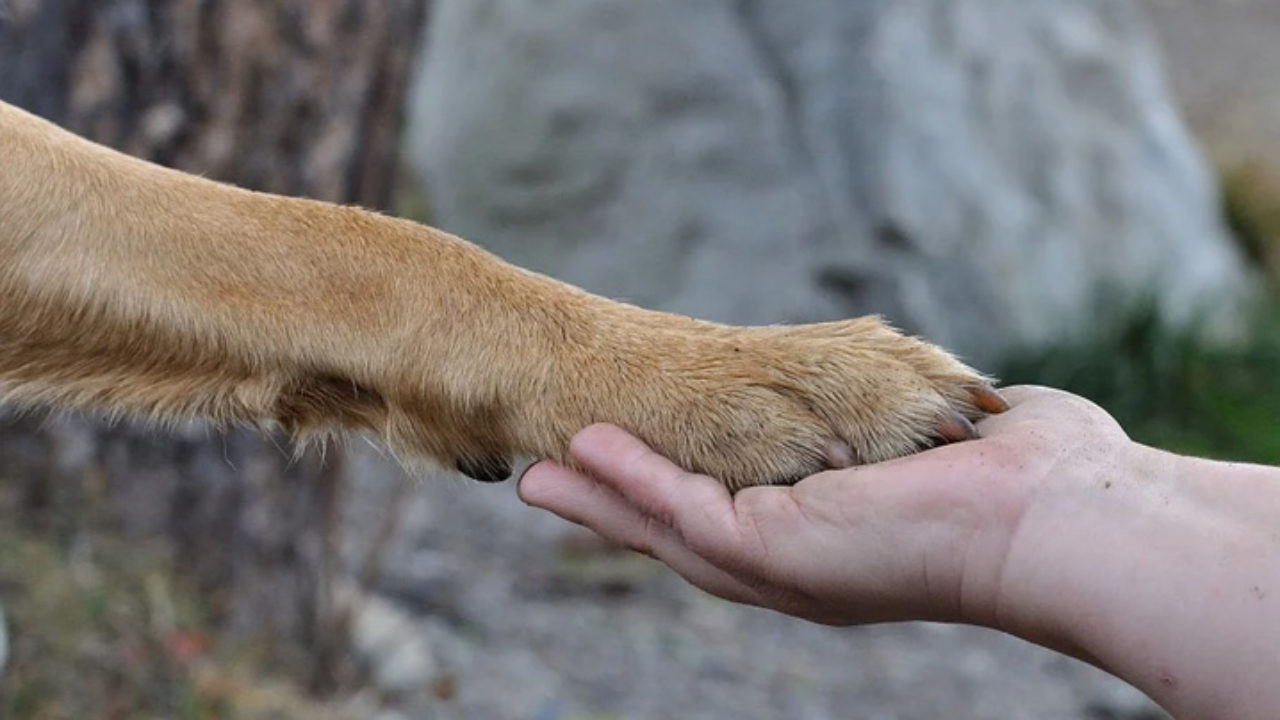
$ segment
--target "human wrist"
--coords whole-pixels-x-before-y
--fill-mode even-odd
[[[1280,605],[1263,584],[1280,575],[1274,519],[1280,511],[1275,470],[1183,457],[1134,444],[1099,456],[1085,451],[1070,466],[1071,477],[1055,479],[1047,495],[1030,504],[1010,551],[994,624],[1000,629],[1088,661],[1134,684],[1176,715],[1192,717],[1253,717],[1248,708],[1273,707],[1280,697],[1258,669],[1260,663],[1275,662],[1274,650],[1280,638],[1271,621]]]
[[[1152,541],[1175,542],[1177,529],[1160,517],[1159,506],[1183,471],[1188,459],[1154,449],[1124,438],[1099,447],[1077,448],[1042,470],[1042,476],[1026,478],[1024,511],[1009,532],[1007,552],[999,572],[991,609],[983,623],[1042,645],[1105,667],[1109,666],[1108,644],[1115,636],[1107,628],[1143,619],[1126,617],[1127,612],[1141,612],[1143,601],[1123,602],[1141,580],[1141,569],[1150,563]]]

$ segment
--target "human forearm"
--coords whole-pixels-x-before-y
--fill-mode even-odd
[[[997,625],[1015,634],[1090,659],[1138,686],[1180,718],[1274,718],[1280,711],[1280,686],[1273,681],[1280,667],[1280,470],[1190,459],[1135,445],[1073,467],[1093,467],[1088,475],[1053,484],[1030,502],[1006,562]]]

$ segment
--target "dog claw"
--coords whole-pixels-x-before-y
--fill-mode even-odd
[[[990,387],[984,386],[977,386],[970,389],[971,394],[975,405],[984,412],[990,414],[1000,414],[1010,409],[1010,405],[1001,397],[997,391]]]
[[[938,428],[938,435],[947,442],[959,442],[978,438],[978,433],[974,425],[962,415],[953,411]]]
[[[478,481],[486,483],[498,483],[507,480],[513,472],[510,460],[500,456],[487,456],[482,458],[468,457],[460,458],[456,464],[456,469],[463,474]]]
[[[845,469],[856,465],[856,458],[850,445],[844,441],[832,440],[826,446],[825,458],[828,468],[833,469]]]

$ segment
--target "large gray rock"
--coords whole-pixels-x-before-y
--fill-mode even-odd
[[[752,323],[804,321],[878,312],[985,365],[1012,347],[1044,346],[1131,302],[1153,299],[1174,322],[1228,318],[1250,282],[1218,219],[1214,184],[1168,97],[1158,58],[1134,2],[1114,0],[437,0],[409,125],[411,159],[427,186],[437,224],[481,243],[509,259],[611,296],[724,321]]]

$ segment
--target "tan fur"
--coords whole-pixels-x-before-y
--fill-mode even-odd
[[[826,467],[830,440],[844,439],[863,463],[900,455],[925,445],[952,408],[976,416],[970,392],[983,378],[930,345],[900,335],[871,318],[811,326],[744,328],[715,325],[613,302],[507,264],[463,240],[430,228],[354,208],[255,193],[156,166],[85,141],[21,110],[0,103],[0,389],[8,401],[121,412],[166,421],[200,417],[221,423],[277,421],[299,434],[345,428],[374,431],[403,452],[464,466],[472,473],[499,475],[510,455],[564,458],[569,437],[588,424],[605,420],[629,429],[685,466],[723,479],[733,487],[794,479]]]

